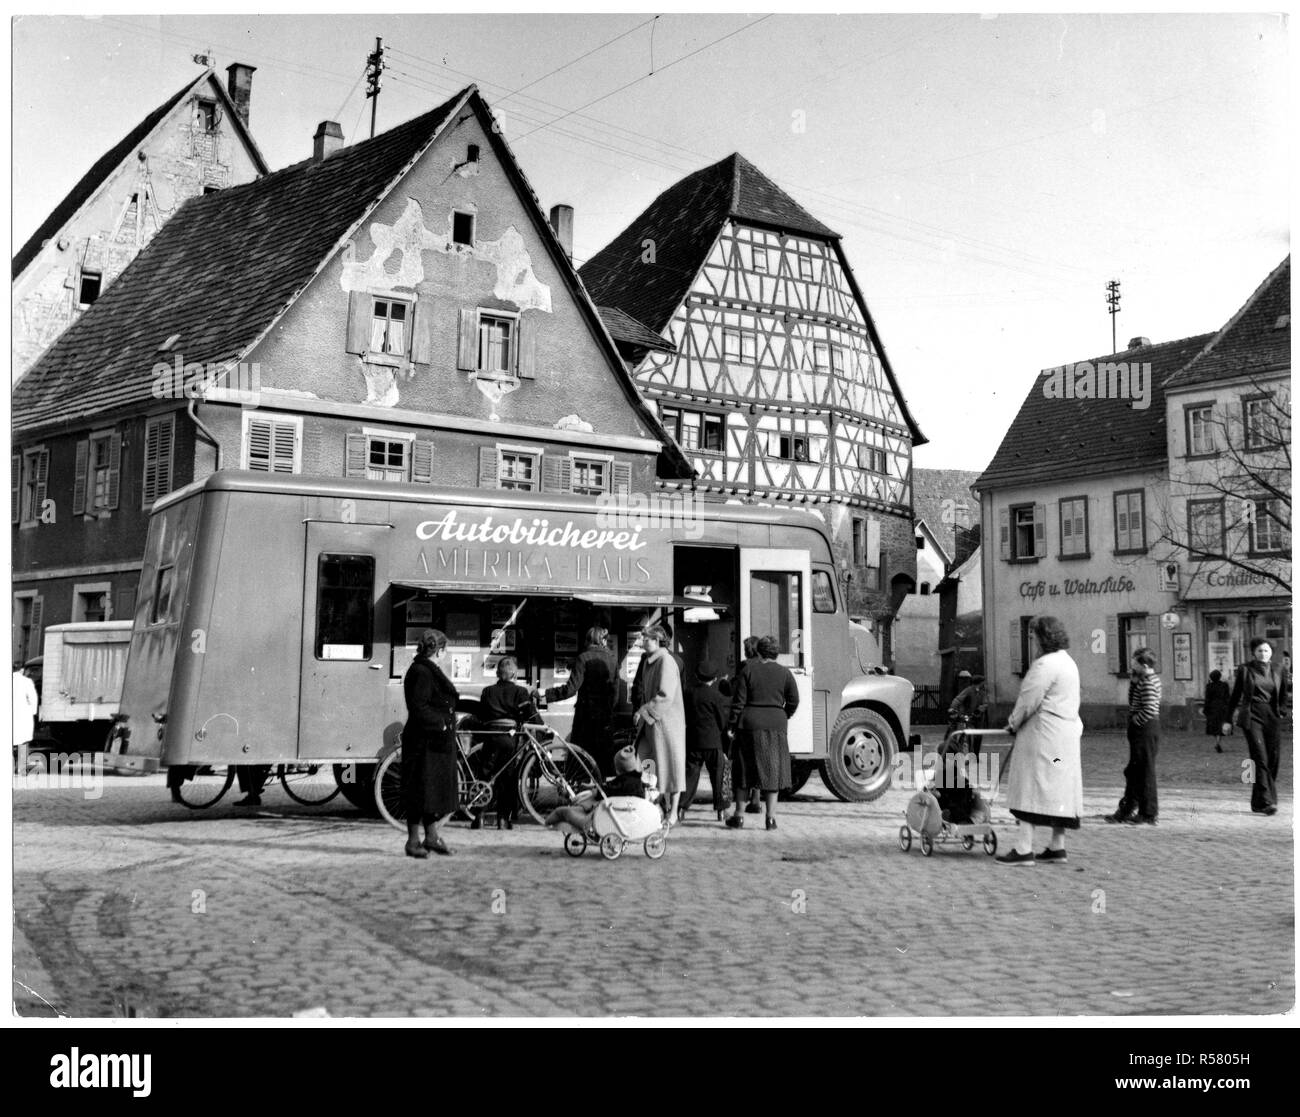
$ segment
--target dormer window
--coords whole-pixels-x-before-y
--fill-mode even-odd
[[[83,269],[80,274],[78,289],[78,305],[83,308],[88,307],[94,303],[100,295],[102,288],[102,273]]]
[[[475,218],[472,213],[462,212],[454,212],[452,220],[452,239],[456,245],[472,246],[474,242]]]

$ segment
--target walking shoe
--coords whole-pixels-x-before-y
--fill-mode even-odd
[[[1035,855],[1038,861],[1057,863],[1066,863],[1068,859],[1066,850],[1063,848],[1059,850],[1045,849]]]
[[[1104,816],[1106,822],[1119,824],[1126,823],[1131,823],[1137,821],[1137,817],[1135,813],[1122,813],[1118,811],[1114,814]]]
[[[736,829],[744,828],[744,818],[738,813],[732,815],[726,819],[725,823],[726,827]]]
[[[778,829],[776,819],[772,817],[767,817],[765,824],[765,830],[772,831]]]
[[[750,814],[755,814],[760,813],[761,809],[760,805],[757,803],[748,803],[745,808],[745,813]]]
[[[419,859],[426,859],[429,855],[428,851],[418,843],[412,843],[408,841],[405,847],[405,852],[407,856]]]
[[[995,856],[996,863],[1003,865],[1022,865],[1033,866],[1036,861],[1035,856],[1032,852],[1025,854],[1021,854],[1013,850],[1006,854]]]
[[[1267,816],[1271,816],[1276,814],[1278,809],[1276,806],[1269,806],[1257,809],[1253,808],[1254,813],[1258,813]]]

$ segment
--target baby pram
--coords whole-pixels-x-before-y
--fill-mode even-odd
[[[997,836],[992,824],[992,805],[1000,785],[1001,765],[987,800],[980,796],[971,779],[972,760],[977,763],[982,742],[999,737],[1011,739],[1005,729],[968,729],[961,723],[947,735],[939,751],[940,777],[937,792],[920,791],[909,801],[906,821],[899,831],[899,847],[905,853],[911,848],[914,833],[918,836],[923,856],[931,856],[936,842],[960,841],[963,849],[969,852],[980,839],[985,853],[991,857],[997,851]]]
[[[666,851],[667,832],[662,812],[658,804],[659,794],[655,787],[656,778],[643,767],[643,780],[647,789],[644,795],[606,795],[601,784],[596,784],[595,791],[600,801],[590,816],[585,831],[564,820],[556,825],[565,833],[564,850],[572,857],[582,857],[589,843],[596,843],[603,857],[611,861],[620,857],[629,843],[641,841],[646,855],[652,859],[661,858]],[[653,768],[652,762],[646,762],[649,769]]]

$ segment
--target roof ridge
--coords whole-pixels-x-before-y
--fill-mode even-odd
[[[1189,335],[1181,338],[1149,343],[1136,349],[1129,349],[1087,358],[1082,361],[1066,362],[1045,366],[1039,370],[1039,375],[1046,371],[1063,367],[1068,364],[1090,363],[1094,364],[1113,358],[1123,357],[1135,353],[1139,353],[1184,344],[1195,339],[1214,335],[1216,331],[1211,330]]]

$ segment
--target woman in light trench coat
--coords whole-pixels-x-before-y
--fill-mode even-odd
[[[678,666],[666,646],[668,637],[664,629],[656,625],[643,629],[642,642],[645,653],[645,671],[643,679],[645,702],[636,712],[638,755],[641,759],[654,758],[658,785],[669,826],[674,824],[678,816],[678,801],[686,780],[686,736],[685,709]]]
[[[1030,627],[1040,653],[1026,673],[1006,728],[1014,735],[1007,798],[1008,805],[1019,824],[1014,850],[995,859],[1001,864],[1063,863],[1067,861],[1064,839],[1066,829],[1078,829],[1082,808],[1080,692],[1078,668],[1066,650],[1070,642],[1061,622],[1053,616],[1039,616]],[[1051,836],[1046,849],[1034,855],[1034,827],[1049,827]]]

